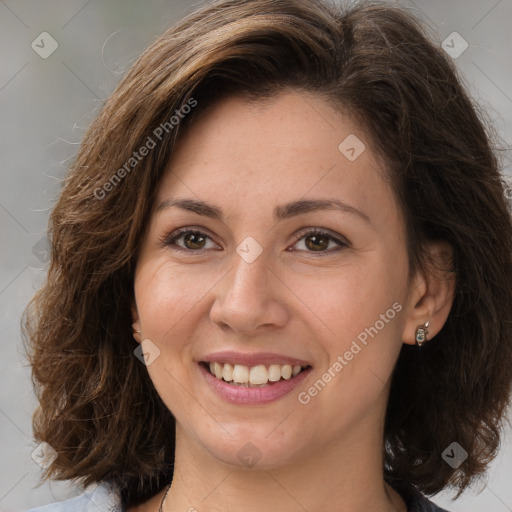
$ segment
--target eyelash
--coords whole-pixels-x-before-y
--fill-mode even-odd
[[[348,248],[351,244],[334,236],[328,231],[318,228],[312,228],[294,235],[294,245],[301,240],[309,236],[315,236],[320,235],[324,236],[338,244],[339,248],[335,250],[315,251],[298,251],[301,252],[305,252],[309,255],[316,257],[331,254],[344,248]],[[202,254],[209,249],[197,250],[192,250],[177,246],[175,242],[185,234],[192,234],[201,236],[211,240],[211,237],[201,231],[184,227],[186,228],[180,228],[168,235],[162,240],[164,245],[170,247],[174,250],[196,254]]]

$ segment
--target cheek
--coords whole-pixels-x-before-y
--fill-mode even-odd
[[[153,337],[157,340],[163,340],[167,334],[172,337],[172,330],[179,326],[188,314],[193,314],[194,308],[198,306],[206,292],[215,284],[215,275],[200,274],[190,269],[185,269],[181,266],[173,265],[167,261],[153,261],[142,266],[136,277],[135,286],[135,294],[144,336]]]
[[[318,371],[318,380],[309,388],[302,390],[307,395],[301,395],[304,401],[308,400],[312,418],[327,426],[325,434],[334,436],[342,429],[364,417],[369,411],[382,406],[382,397],[402,345],[401,340],[403,301],[402,277],[380,258],[359,268],[353,267],[326,282],[326,291],[308,295],[308,305],[318,316],[321,321],[317,322],[324,334],[317,338],[329,358]]]
[[[379,322],[378,327],[382,326],[381,315],[385,315],[385,328],[381,329],[382,333],[398,332],[400,328],[395,309],[391,306],[396,302],[402,304],[405,296],[406,284],[406,269],[403,265],[403,255],[397,252],[386,253],[377,250],[366,254],[357,261],[352,261],[348,264],[341,264],[336,268],[306,276],[289,276],[287,280],[295,296],[299,298],[303,304],[304,315],[312,319],[312,325],[316,325],[318,336],[326,340],[330,352],[337,352],[341,350],[367,328]]]
[[[193,394],[193,389],[187,384],[192,358],[192,345],[191,340],[195,323],[194,318],[200,306],[201,299],[210,286],[197,276],[162,259],[159,262],[156,258],[142,263],[138,267],[135,280],[135,296],[144,339],[150,339],[159,350],[159,355],[146,369],[159,395],[169,409],[183,421],[183,411],[189,410]]]

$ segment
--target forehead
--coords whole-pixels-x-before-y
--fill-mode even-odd
[[[221,100],[197,119],[179,142],[157,195],[157,204],[170,198],[193,197],[220,205],[226,210],[241,211],[256,215],[269,207],[308,197],[345,200],[372,215],[396,214],[393,193],[383,178],[384,170],[370,147],[365,133],[351,118],[334,109],[325,99],[310,93],[290,91],[258,103],[250,102],[244,97],[234,96]]]

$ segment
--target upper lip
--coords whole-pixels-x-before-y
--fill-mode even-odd
[[[269,364],[310,366],[310,362],[296,358],[274,353],[247,353],[228,351],[222,351],[209,354],[199,359],[199,361],[235,364],[242,364],[250,367],[258,365],[267,365]]]

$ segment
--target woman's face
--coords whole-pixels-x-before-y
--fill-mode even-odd
[[[157,200],[136,267],[133,317],[148,358],[147,370],[161,398],[176,418],[179,439],[191,449],[227,463],[273,467],[299,461],[337,446],[357,443],[380,429],[386,405],[389,379],[402,344],[409,305],[408,270],[404,224],[392,192],[365,134],[350,118],[339,113],[318,96],[290,91],[256,106],[237,96],[224,100],[203,115],[181,141],[157,193]],[[252,384],[235,385],[217,377],[222,373],[226,379],[251,380]],[[339,206],[319,207],[335,200]]]

